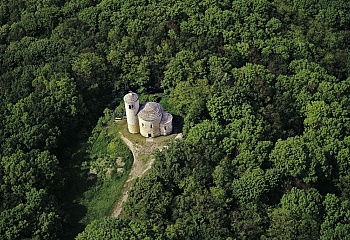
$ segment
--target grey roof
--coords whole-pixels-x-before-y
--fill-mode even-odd
[[[158,119],[160,120],[164,111],[162,106],[158,103],[154,102],[147,102],[147,103],[142,105],[138,114],[138,116],[142,119],[146,121],[153,121]]]
[[[138,95],[135,93],[132,92],[127,94],[124,96],[124,101],[127,103],[133,103],[137,101],[138,99]]]
[[[160,124],[166,124],[172,121],[173,117],[170,113],[165,112],[164,114],[163,112],[162,118]]]

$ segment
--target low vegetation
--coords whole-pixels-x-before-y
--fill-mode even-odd
[[[116,201],[120,199],[122,192],[123,185],[127,179],[133,163],[133,158],[129,149],[120,138],[119,130],[126,125],[124,124],[117,123],[112,120],[108,121],[106,126],[98,127],[100,131],[96,140],[90,139],[91,145],[88,152],[87,159],[82,166],[88,170],[87,176],[88,180],[94,182],[89,188],[78,200],[78,203],[85,207],[87,210],[86,214],[82,220],[82,224],[87,224],[94,220],[110,215]]]

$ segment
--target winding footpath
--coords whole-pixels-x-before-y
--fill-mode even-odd
[[[139,153],[143,152],[144,153],[150,153],[150,157],[152,157],[151,153],[153,152],[154,148],[153,146],[149,147],[142,147],[136,146],[120,132],[121,138],[125,143],[131,151],[133,155],[133,159],[134,159],[132,168],[129,174],[128,178],[124,184],[122,192],[122,196],[120,200],[118,201],[111,214],[112,217],[117,217],[121,214],[122,208],[122,204],[127,200],[129,191],[131,190],[133,180],[137,179],[139,177],[143,176],[151,167],[154,161],[154,158],[153,158],[145,163],[141,161],[140,162]]]

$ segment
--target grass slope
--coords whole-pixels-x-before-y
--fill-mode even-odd
[[[86,214],[81,221],[84,225],[89,223],[94,220],[102,217],[109,216],[116,202],[121,196],[123,186],[128,177],[132,164],[133,160],[131,152],[125,144],[120,138],[119,131],[123,124],[122,122],[109,121],[106,127],[102,129],[98,137],[89,152],[88,160],[84,165],[90,169],[90,181],[95,181],[82,196],[78,200],[79,204],[83,205],[87,210]],[[123,172],[118,172],[117,168],[122,169],[123,167]],[[119,167],[117,161],[119,158],[121,161]]]

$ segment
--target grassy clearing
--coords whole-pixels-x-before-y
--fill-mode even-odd
[[[124,184],[127,179],[128,175],[124,174],[120,179],[114,179],[106,180],[100,183],[97,183],[88,190],[79,201],[79,205],[80,204],[86,207],[87,211],[85,217],[80,221],[85,225],[96,219],[102,218],[110,215],[111,212],[118,199],[119,199],[122,193],[122,189]]]
[[[121,196],[123,187],[132,166],[133,158],[129,149],[120,138],[119,131],[123,127],[124,123],[122,122],[109,121],[106,127],[102,128],[99,135],[90,148],[87,161],[83,163],[84,168],[89,169],[90,173],[90,182],[92,183],[76,202],[85,207],[87,212],[80,222],[85,225],[96,219],[109,216],[115,204]],[[121,159],[123,163],[122,165],[118,166],[117,159]],[[118,168],[123,168],[123,172],[118,172]]]
[[[78,152],[82,153],[73,157],[73,161],[77,158],[84,159],[81,165],[77,165],[71,170],[70,177],[71,184],[68,194],[73,195],[72,204],[66,205],[66,211],[70,213],[68,226],[65,228],[72,233],[67,235],[68,239],[80,232],[88,224],[92,221],[110,215],[119,200],[123,194],[123,189],[127,180],[133,164],[133,156],[130,150],[120,137],[122,135],[132,142],[137,149],[138,160],[142,162],[142,166],[139,166],[140,173],[135,173],[136,175],[141,173],[149,166],[150,162],[153,158],[153,153],[154,149],[161,147],[174,138],[176,134],[154,138],[151,142],[139,134],[130,134],[127,129],[127,124],[126,120],[116,122],[112,120],[107,120],[112,118],[107,111],[106,116],[101,118],[93,131],[88,143],[84,144]],[[128,185],[126,191],[132,186],[132,180]],[[121,167],[118,159],[122,159],[123,163]],[[123,173],[117,170],[123,167]]]
[[[123,126],[120,130],[120,133],[134,144],[139,150],[136,150],[137,152],[138,159],[146,164],[147,162],[151,160],[153,153],[155,149],[166,145],[167,143],[175,138],[176,134],[173,134],[165,136],[160,136],[155,138],[149,139],[146,138],[139,134],[132,134],[128,132],[126,121],[124,121]],[[147,141],[150,140],[152,141]]]
[[[155,148],[165,145],[167,141],[173,140],[176,134],[154,138],[151,142],[139,134],[128,133],[126,119],[118,122],[109,121],[106,127],[102,128],[98,136],[93,143],[90,149],[88,159],[85,163],[85,167],[94,172],[97,176],[94,183],[86,190],[78,200],[78,204],[84,206],[86,213],[80,222],[85,225],[89,223],[93,220],[101,218],[110,215],[116,203],[121,197],[123,193],[123,187],[129,175],[132,166],[133,160],[132,154],[129,149],[120,138],[120,133],[129,140],[140,150],[137,152],[138,160],[142,162],[141,172],[147,168],[147,165],[152,158],[152,155]],[[125,165],[123,174],[116,171],[109,177],[107,169],[114,169],[117,158],[122,158]]]
[[[150,141],[138,134],[130,134],[127,129],[127,124],[126,120],[115,122],[112,120],[114,116],[121,117],[124,115],[123,104],[121,104],[114,113],[110,110],[106,110],[103,117],[100,118],[88,141],[77,144],[70,152],[65,173],[66,184],[64,210],[67,214],[65,218],[64,229],[66,239],[72,239],[80,232],[92,221],[110,215],[119,200],[122,196],[124,191],[128,191],[132,185],[134,181],[125,184],[133,166],[133,156],[130,150],[120,137],[120,133],[130,141],[136,149],[137,158],[142,162],[135,171],[132,176],[141,176],[144,170],[149,167],[153,158],[152,154],[155,149],[165,145],[174,138],[179,131],[177,127],[181,121],[175,120],[177,116],[174,116],[175,124],[175,134],[155,138]],[[125,165],[118,166],[120,162],[120,157]],[[124,172],[117,172],[120,167],[124,168]],[[95,176],[90,173],[95,172]]]

